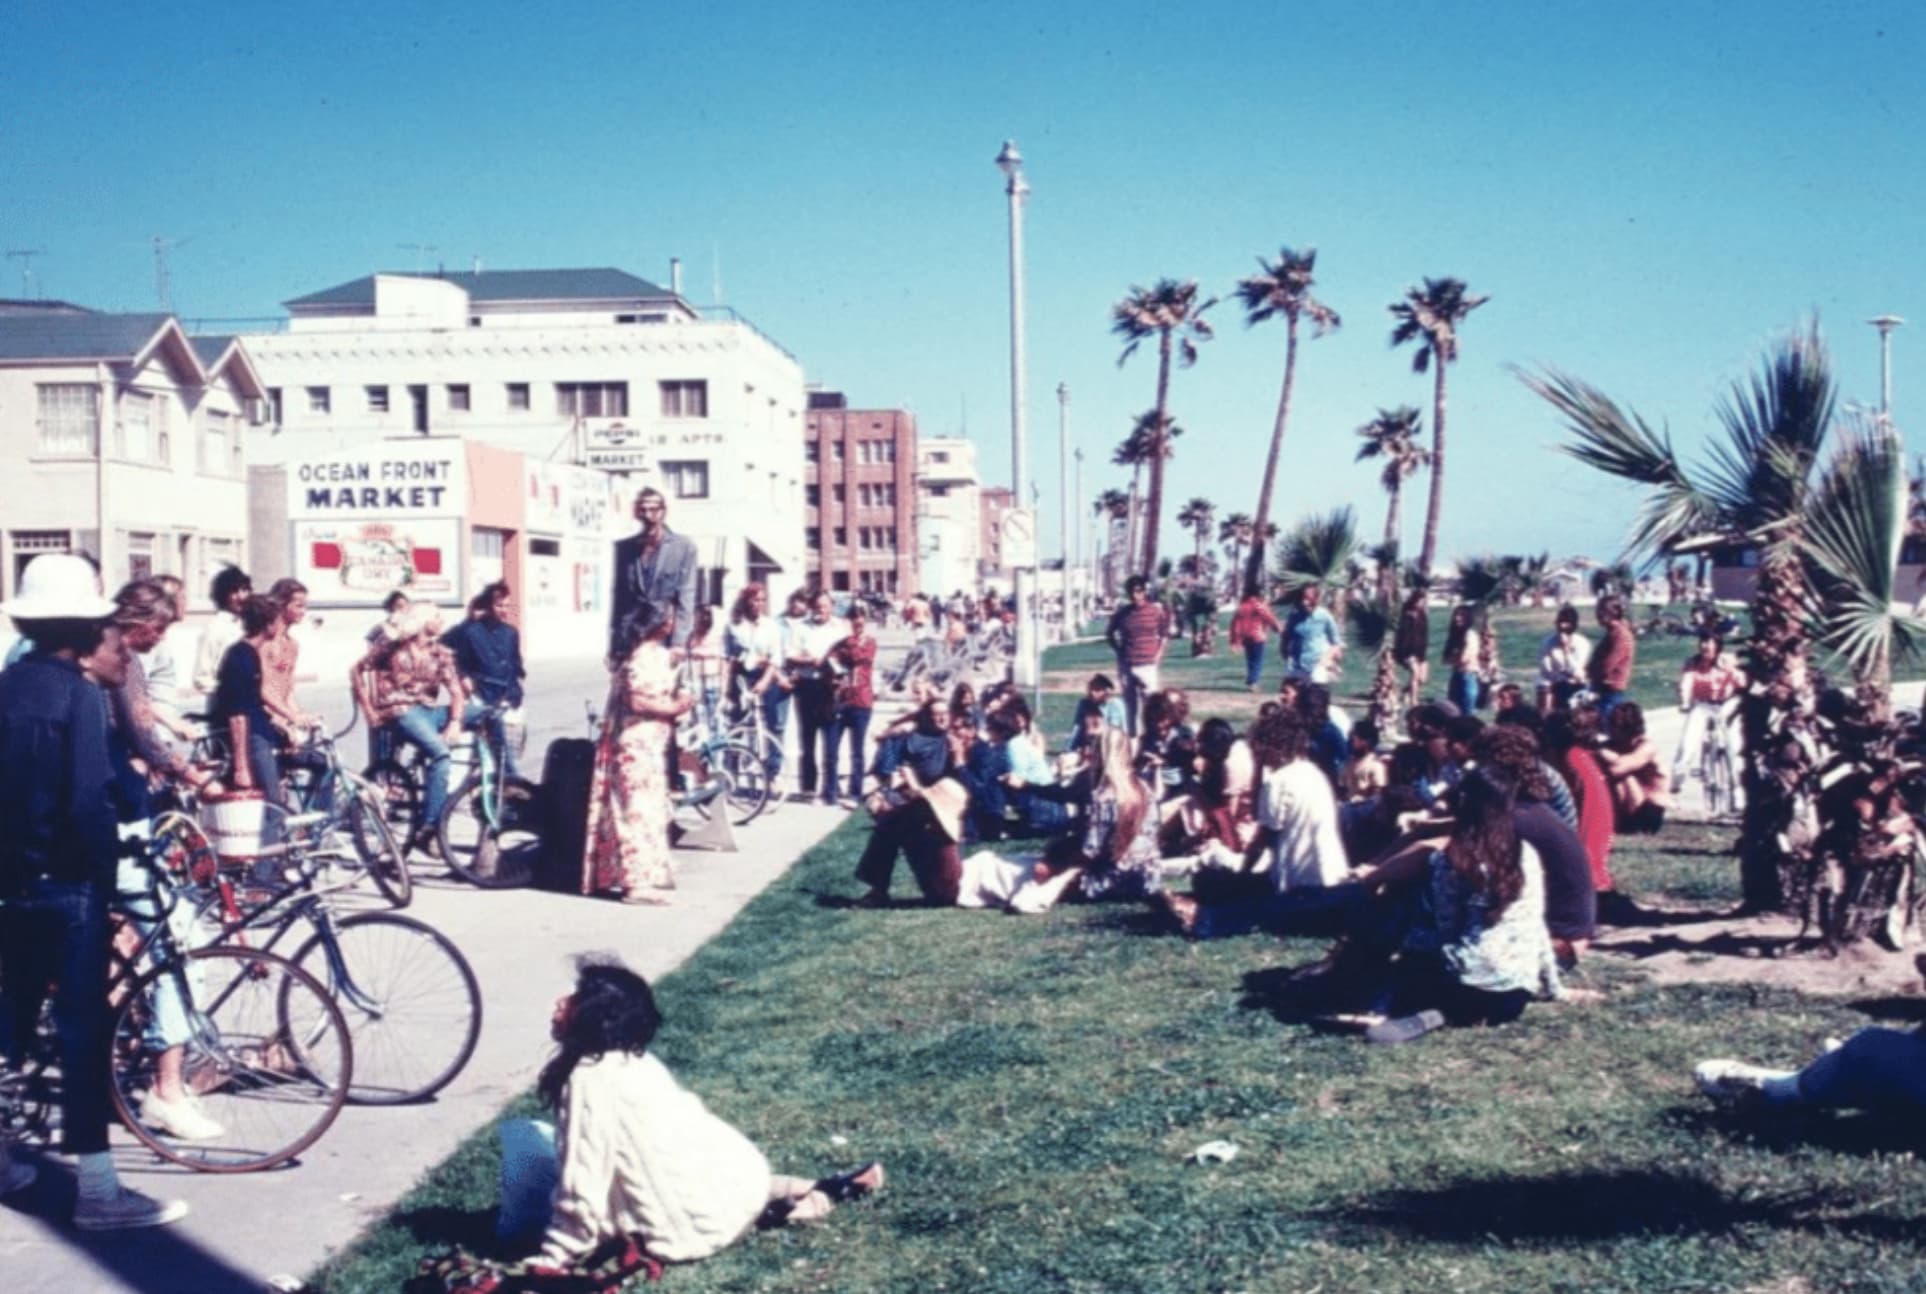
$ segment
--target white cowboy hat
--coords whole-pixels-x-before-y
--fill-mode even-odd
[[[116,604],[101,595],[99,577],[91,563],[78,556],[69,554],[41,554],[29,562],[18,582],[16,596],[0,605],[0,610],[15,621],[60,619],[103,620],[115,614]]]

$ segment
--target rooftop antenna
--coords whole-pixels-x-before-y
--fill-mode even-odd
[[[7,259],[21,261],[20,269],[23,299],[38,299],[39,293],[35,286],[31,263],[34,257],[44,255],[46,249],[38,248],[8,249],[5,253]]]
[[[186,246],[193,241],[193,237],[182,239],[172,239],[157,235],[151,239],[155,261],[156,289],[158,309],[163,312],[171,312],[171,277],[168,264],[168,254],[170,250]]]
[[[396,245],[399,249],[414,251],[416,260],[415,271],[418,275],[425,271],[425,260],[428,254],[439,250],[437,245],[414,242],[404,242]]]

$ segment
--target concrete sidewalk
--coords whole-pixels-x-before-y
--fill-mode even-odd
[[[584,951],[611,951],[652,979],[666,974],[730,922],[742,906],[840,822],[845,814],[813,805],[787,804],[737,832],[741,852],[733,855],[677,851],[678,886],[672,907],[653,909],[533,891],[478,892],[424,864],[410,912],[438,927],[460,946],[482,984],[485,1017],[478,1047],[466,1070],[436,1100],[415,1107],[346,1107],[332,1128],[293,1165],[263,1173],[222,1176],[191,1173],[161,1163],[119,1131],[115,1148],[124,1182],[153,1195],[186,1197],[194,1211],[176,1226],[108,1236],[80,1234],[69,1223],[75,1186],[70,1158],[43,1156],[41,1182],[0,1207],[0,1287],[12,1294],[123,1292],[127,1294],[221,1294],[268,1289],[271,1276],[302,1276],[388,1210],[424,1173],[532,1083],[549,1050],[548,1023],[554,1001],[572,985],[571,956]]]

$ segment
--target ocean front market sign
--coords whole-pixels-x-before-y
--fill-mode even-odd
[[[291,461],[286,467],[290,519],[459,516],[464,504],[464,459],[461,444],[444,441],[419,444],[385,443],[343,451],[323,457]]]

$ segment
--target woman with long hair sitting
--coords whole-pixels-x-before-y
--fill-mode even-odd
[[[540,1100],[558,1115],[553,1161],[545,1163],[540,1139],[512,1138],[528,1147],[504,1164],[505,1205],[516,1183],[556,1175],[549,1209],[520,1202],[528,1217],[503,1221],[508,1243],[539,1237],[540,1262],[563,1267],[585,1266],[603,1250],[633,1242],[650,1260],[688,1263],[715,1254],[762,1220],[766,1226],[820,1221],[839,1203],[880,1189],[885,1175],[877,1162],[837,1177],[814,1180],[773,1174],[762,1152],[732,1125],[713,1113],[647,1050],[663,1020],[646,979],[616,962],[583,959],[573,993],[557,1001],[550,1028],[558,1049],[537,1080]]]

